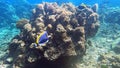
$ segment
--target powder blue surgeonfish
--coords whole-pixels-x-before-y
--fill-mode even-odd
[[[41,33],[37,36],[36,43],[37,44],[40,46],[45,45],[49,40],[48,34],[47,31],[45,31]]]

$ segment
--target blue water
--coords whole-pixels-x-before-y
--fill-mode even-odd
[[[118,0],[75,0],[77,1],[71,0],[16,0],[18,1],[14,0],[0,0],[3,1],[13,3],[17,3],[15,2],[19,3],[20,2],[25,1],[31,4],[36,4],[44,2],[57,2],[59,4],[64,3],[71,2],[75,5],[78,5],[82,3],[88,4],[92,5],[96,3],[101,4],[105,4],[105,3],[112,6],[120,6],[120,1]]]
[[[120,20],[120,0],[0,0],[0,60],[2,56],[3,57],[6,53],[5,51],[6,51],[8,47],[8,43],[10,43],[12,39],[15,35],[19,34],[20,31],[16,28],[16,22],[22,18],[30,19],[32,15],[32,9],[35,8],[36,4],[38,4],[44,2],[55,2],[59,4],[60,6],[63,3],[69,3],[69,2],[75,5],[75,6],[79,6],[82,3],[84,3],[88,5],[92,6],[97,3],[99,6],[99,10],[98,12],[100,17],[100,21],[101,25],[97,35],[98,36],[94,37],[94,40],[92,41],[95,41],[94,44],[97,40],[98,42],[98,43],[104,46],[109,49],[113,46],[109,46],[112,45],[114,45],[118,43],[120,43],[119,41],[120,41],[119,39],[120,35],[120,27],[119,29],[120,23],[119,24]],[[107,42],[103,40],[111,41],[107,43],[105,43]],[[114,12],[118,13],[119,14],[114,14]],[[114,15],[112,15],[108,14],[110,13]],[[115,42],[117,43],[114,43]]]
[[[78,5],[82,3],[94,5],[93,4],[97,3],[100,4],[105,4],[105,3],[110,5],[113,6],[120,6],[120,1],[118,0],[27,0],[28,2],[32,4],[36,4],[44,2],[56,2],[60,4],[63,3],[71,2],[75,5]]]
[[[120,4],[120,1],[118,0],[75,0],[77,1],[71,0],[0,0],[0,14],[1,12],[0,17],[0,23],[1,21],[0,26],[2,27],[8,24],[9,22],[9,24],[12,23],[14,24],[16,21],[22,18],[26,18],[29,19],[31,15],[31,12],[35,5],[36,4],[38,4],[44,2],[57,2],[60,6],[60,4],[65,3],[71,2],[73,4],[77,6],[81,4],[82,3],[89,4],[87,5],[92,5],[96,3],[100,4],[99,5],[99,7],[105,7],[105,5],[109,6],[110,7],[118,6],[119,8]]]

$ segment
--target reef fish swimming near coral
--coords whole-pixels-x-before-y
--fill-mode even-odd
[[[45,31],[41,33],[37,36],[36,43],[37,44],[41,46],[47,43],[49,39],[47,31]]]

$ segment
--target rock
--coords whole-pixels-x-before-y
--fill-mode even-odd
[[[37,6],[34,10],[32,18],[29,20],[23,19],[19,21],[18,22],[16,26],[21,30],[18,38],[13,39],[13,41],[10,45],[9,50],[10,50],[9,55],[14,58],[13,61],[14,59],[13,65],[15,65],[15,67],[19,67],[24,68],[22,67],[28,68],[33,66],[33,68],[39,65],[45,66],[48,65],[52,65],[53,63],[53,67],[60,66],[59,68],[61,67],[61,65],[66,68],[65,66],[70,67],[73,64],[67,65],[69,62],[69,60],[77,60],[77,57],[81,57],[85,54],[86,48],[85,44],[87,39],[90,37],[92,37],[96,34],[99,27],[98,20],[98,14],[95,12],[89,7],[87,5],[85,6],[81,5],[85,8],[76,7],[73,5],[69,3],[67,4],[63,4],[60,6],[55,3],[44,3],[37,5]],[[34,47],[36,40],[37,35],[44,31],[47,31],[49,37],[50,35],[49,41],[43,46]],[[41,65],[44,61],[45,65]],[[15,49],[12,48],[15,47]],[[15,52],[12,52],[13,51]],[[64,64],[65,62],[65,65]]]
[[[6,60],[6,62],[11,64],[13,62],[13,58],[12,57],[8,57]]]
[[[98,10],[98,4],[97,3],[95,4],[94,5],[92,8],[94,12],[97,12]]]
[[[18,21],[16,25],[17,28],[22,29],[23,29],[24,25],[30,22],[29,21],[29,20],[26,19],[22,19]]]
[[[118,45],[116,45],[113,49],[114,52],[118,54],[120,54],[120,46]]]
[[[105,67],[108,66],[106,67],[119,68],[120,67],[119,62],[120,64],[120,55],[119,54],[117,55],[113,53],[107,53],[109,54],[104,54],[99,57],[99,60],[102,61],[100,62],[106,66],[101,65],[101,66]],[[109,64],[108,65],[108,63],[109,63]]]
[[[32,30],[31,24],[28,23],[24,25],[23,29],[28,32]]]

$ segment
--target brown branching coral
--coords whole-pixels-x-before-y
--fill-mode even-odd
[[[16,60],[13,62],[15,62],[20,59],[16,57],[19,55],[22,55],[24,60],[26,61],[24,62],[20,61],[18,62],[22,64],[26,67],[30,65],[25,64],[27,63],[38,62],[36,61],[42,62],[43,60],[49,63],[55,63],[49,61],[63,62],[65,61],[59,59],[65,59],[65,57],[81,56],[84,55],[85,51],[85,43],[87,39],[88,38],[94,36],[95,36],[99,27],[98,22],[98,14],[91,9],[91,8],[87,6],[83,8],[76,7],[70,3],[61,5],[62,6],[57,5],[57,3],[41,3],[43,4],[38,4],[36,8],[34,9],[33,14],[33,15],[30,21],[26,20],[22,20],[18,21],[17,26],[21,31],[19,36],[12,40],[18,39],[16,41],[12,42],[12,44],[10,46],[10,53],[11,55],[11,51],[15,51],[17,55],[14,55]],[[51,36],[45,46],[41,48],[34,48],[33,44],[34,44],[36,40],[36,36],[43,31],[47,31],[49,36],[50,34]],[[13,45],[14,46],[17,48],[14,50],[12,50]],[[22,41],[21,44],[18,44],[18,41]],[[12,63],[16,65],[18,64],[14,63]],[[57,61],[58,59],[59,61]],[[33,65],[34,67],[34,64]]]

